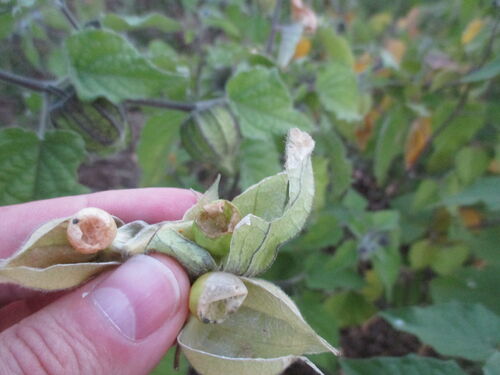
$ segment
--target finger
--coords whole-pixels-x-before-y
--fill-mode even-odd
[[[137,255],[115,270],[64,296],[0,334],[0,373],[19,374],[46,374],[147,374],[156,364],[174,341],[186,318],[189,283],[187,276],[180,266],[170,258],[158,255],[154,258],[146,255]]]
[[[59,217],[71,216],[81,209],[87,207],[97,207],[105,210],[127,222],[139,219],[151,223],[167,220],[175,220],[180,219],[186,210],[196,202],[197,198],[193,192],[184,189],[164,188],[149,188],[147,189],[136,189],[108,191],[85,195],[58,198],[2,207],[0,207],[0,237],[1,241],[0,250],[0,258],[6,257],[15,252],[33,231],[47,221]]]

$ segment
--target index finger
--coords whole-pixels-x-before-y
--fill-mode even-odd
[[[60,217],[71,216],[81,209],[87,207],[98,207],[118,217],[126,222],[137,220],[143,220],[149,223],[153,223],[166,220],[176,220],[181,219],[185,211],[195,203],[197,198],[194,192],[185,189],[167,188],[147,188],[143,189],[114,190],[84,195],[55,198],[8,206],[0,207],[0,258],[7,257],[17,250],[31,233],[44,223],[52,219]]]

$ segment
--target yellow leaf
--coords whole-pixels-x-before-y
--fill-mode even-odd
[[[311,48],[311,41],[307,38],[301,38],[299,42],[296,47],[293,59],[298,59],[307,56]]]
[[[426,117],[422,117],[415,120],[412,125],[406,141],[405,150],[405,161],[406,169],[412,168],[420,156],[426,145],[428,141],[431,134],[431,122],[430,118]]]
[[[465,226],[466,227],[470,229],[479,227],[481,225],[483,218],[480,212],[474,208],[460,207],[459,212],[462,222]]]
[[[495,174],[500,174],[500,160],[495,159],[491,161],[488,167],[488,171]]]
[[[401,64],[400,63],[406,51],[406,45],[403,41],[396,39],[388,39],[385,44],[385,48],[392,56],[397,64]]]
[[[463,45],[466,45],[470,43],[479,33],[480,32],[484,25],[484,21],[480,19],[473,19],[467,26],[462,34],[461,41]]]
[[[360,74],[366,71],[368,67],[372,64],[372,56],[367,52],[365,52],[357,59],[354,65],[354,71],[358,74]]]

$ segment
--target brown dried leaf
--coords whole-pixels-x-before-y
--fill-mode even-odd
[[[412,125],[409,133],[407,139],[405,147],[405,161],[406,169],[412,168],[426,146],[431,134],[431,119],[427,117],[422,117],[415,120]]]

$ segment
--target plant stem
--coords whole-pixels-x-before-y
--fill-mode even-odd
[[[146,106],[169,109],[178,110],[186,112],[190,112],[196,110],[203,110],[208,108],[214,105],[219,104],[225,103],[226,99],[224,98],[218,98],[209,100],[196,102],[185,102],[175,101],[163,99],[132,99],[126,100],[127,104]]]
[[[273,13],[272,18],[271,32],[267,41],[265,50],[267,54],[271,54],[274,46],[275,37],[278,30],[282,4],[282,0],[277,0],[276,3]]]
[[[39,124],[37,133],[40,139],[43,139],[44,137],[47,126],[48,118],[48,114],[49,100],[48,95],[45,91],[43,94],[42,101],[42,106],[39,120]]]
[[[58,95],[64,95],[63,91],[54,86],[53,82],[34,79],[18,75],[1,70],[0,71],[0,81],[2,81],[20,86],[34,91],[50,93]]]
[[[63,0],[59,0],[58,3],[59,8],[64,16],[75,30],[79,30],[80,28],[79,24],[76,18],[69,8],[67,6],[66,2]]]

